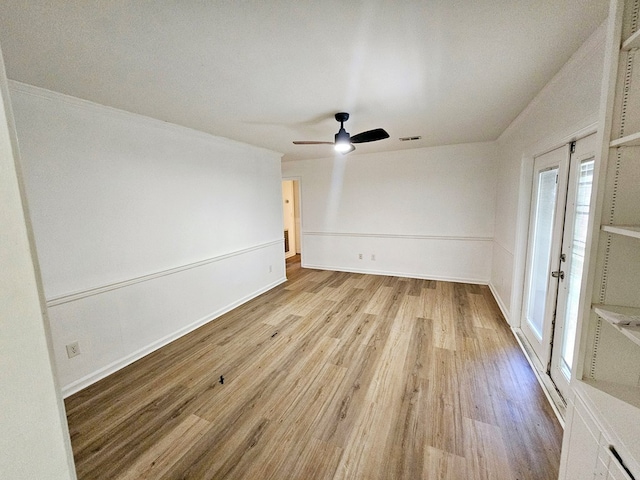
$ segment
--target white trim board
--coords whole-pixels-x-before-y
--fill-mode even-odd
[[[143,282],[206,265],[274,245],[283,243],[283,238],[260,244],[250,247],[196,262],[153,273],[134,278],[108,284],[72,293],[60,295],[47,300],[47,307],[51,307],[78,300],[91,296],[126,287],[134,284]]]
[[[502,243],[495,238],[493,238],[493,243],[502,249],[504,252],[513,257],[514,255],[515,254],[511,251]]]
[[[419,279],[460,283],[465,283],[483,285],[488,285],[488,279],[452,277],[432,275],[425,275],[403,272],[379,270],[371,270],[322,265],[302,264],[301,267],[306,268],[320,270],[365,274],[406,278],[415,278]]]
[[[551,385],[551,379],[545,380],[541,377],[544,375],[542,368],[536,358],[534,353],[528,348],[523,340],[524,337],[519,328],[510,328],[519,345],[526,359],[534,373],[539,384],[542,389],[544,394],[552,408],[562,428],[565,429],[565,423],[564,412],[566,412],[566,405],[557,392]]]
[[[490,282],[487,284],[500,310],[508,325],[510,325],[510,316],[506,307],[501,297],[498,295],[497,290],[493,284]]]

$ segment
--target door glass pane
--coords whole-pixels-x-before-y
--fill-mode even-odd
[[[533,228],[532,262],[530,271],[528,299],[526,314],[527,320],[535,334],[541,341],[542,335],[545,306],[548,285],[552,236],[556,203],[557,167],[538,173],[537,190],[537,197],[535,201],[535,218]]]
[[[564,330],[561,353],[561,369],[564,375],[569,379],[572,366],[578,311],[578,306],[584,262],[587,227],[593,178],[594,161],[590,160],[582,163],[580,167],[575,207],[575,217],[573,228],[573,237],[571,243],[571,254],[570,271],[568,277],[568,290],[566,311],[564,322]]]

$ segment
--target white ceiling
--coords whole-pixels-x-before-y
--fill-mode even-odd
[[[345,128],[352,134],[382,126],[392,137],[379,142],[358,145],[356,153],[495,140],[606,17],[608,0],[427,0],[423,1],[257,0],[200,1],[82,0],[1,0],[0,5],[0,41],[9,78],[128,111],[134,112],[284,153],[284,160],[330,156],[331,146],[293,146],[292,140],[331,140],[339,127],[332,114],[341,110],[352,114]],[[399,142],[398,137],[422,135],[421,141]]]

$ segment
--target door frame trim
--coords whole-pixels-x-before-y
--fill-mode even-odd
[[[553,280],[550,275],[551,271],[560,266],[560,255],[562,251],[563,232],[566,213],[566,202],[568,183],[570,177],[571,153],[570,144],[565,144],[534,159],[534,170],[532,174],[532,197],[530,203],[528,237],[532,235],[532,228],[537,217],[537,211],[532,211],[540,197],[538,191],[534,200],[533,193],[537,191],[540,174],[551,171],[556,170],[556,199],[553,211],[549,258],[549,270],[545,285],[547,289],[545,298],[539,343],[535,343],[534,339],[530,338],[528,342],[541,363],[545,362],[545,372],[550,371],[550,365],[555,319],[555,309],[560,280]],[[531,260],[533,251],[531,242],[532,238],[527,238],[527,246],[525,262],[525,273],[521,312],[523,318],[525,315],[525,300],[531,301],[527,294],[531,293],[527,268]],[[538,334],[533,327],[521,318],[520,328],[525,335],[538,338]],[[538,161],[543,163],[536,166]]]
[[[532,199],[532,185],[534,173],[534,162],[535,158],[571,142],[580,140],[598,132],[598,123],[594,122],[569,134],[563,135],[550,142],[542,141],[534,143],[531,147],[523,149],[520,162],[520,169],[514,252],[514,262],[512,272],[512,286],[509,307],[509,315],[507,319],[524,355],[535,374],[560,423],[564,429],[565,401],[560,395],[541,365],[536,365],[537,358],[531,358],[531,354],[535,355],[526,344],[521,328],[524,293],[526,278],[526,256],[528,248],[529,221]]]
[[[303,257],[305,248],[304,247],[304,237],[303,233],[304,229],[303,202],[302,194],[303,190],[302,185],[302,177],[298,175],[294,175],[290,176],[288,175],[286,176],[281,176],[281,183],[285,181],[290,181],[297,182],[298,196],[298,206],[300,214],[300,230],[299,234],[300,242],[299,249],[300,247],[301,262],[301,266],[304,267]],[[294,189],[296,188],[296,184],[294,182]]]
[[[540,142],[524,152],[521,157],[516,222],[514,253],[514,261],[512,277],[512,285],[509,308],[509,323],[514,328],[520,328],[523,308],[526,267],[526,258],[528,246],[529,224],[529,218],[531,207],[532,184],[534,172],[534,159],[573,141],[577,141],[597,132],[597,123],[593,123],[569,135],[562,137],[558,140],[551,143],[544,143]]]

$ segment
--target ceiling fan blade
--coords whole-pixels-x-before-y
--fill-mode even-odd
[[[389,138],[389,134],[382,128],[362,132],[351,137],[351,143],[363,143],[381,140],[384,139]]]
[[[334,143],[335,142],[315,141],[293,141],[293,144],[300,145],[309,145],[322,144],[326,144],[333,145]]]

